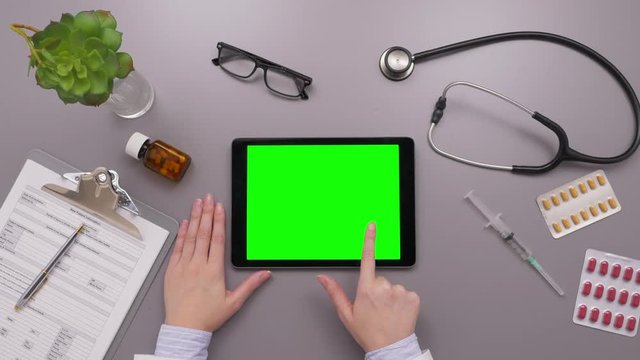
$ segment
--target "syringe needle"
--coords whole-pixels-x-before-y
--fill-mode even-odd
[[[532,256],[527,259],[527,260],[547,282],[560,296],[564,296],[564,292],[562,289],[553,279],[542,267],[533,256]]]

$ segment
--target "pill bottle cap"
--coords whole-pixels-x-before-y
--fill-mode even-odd
[[[125,152],[132,157],[139,160],[139,155],[140,151],[145,143],[149,140],[149,137],[139,132],[136,132],[131,135],[126,145]]]

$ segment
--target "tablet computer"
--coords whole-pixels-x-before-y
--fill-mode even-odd
[[[413,139],[405,137],[385,137],[381,138],[284,138],[276,139],[254,138],[234,139],[232,146],[232,264],[237,267],[346,267],[359,266],[367,223],[373,221],[377,224],[376,261],[379,266],[412,266],[415,260],[414,157]]]

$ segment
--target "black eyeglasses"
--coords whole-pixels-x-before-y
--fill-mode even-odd
[[[245,79],[253,75],[258,68],[263,69],[265,84],[270,90],[278,94],[287,97],[294,98],[309,99],[304,89],[311,84],[312,78],[297,72],[268,60],[220,41],[217,45],[218,51],[218,58],[212,59],[213,64],[220,67],[226,72],[233,76]]]

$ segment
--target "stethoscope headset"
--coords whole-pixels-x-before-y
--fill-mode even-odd
[[[610,164],[620,162],[631,156],[637,149],[640,144],[640,104],[632,87],[624,76],[611,62],[594,50],[572,39],[551,33],[523,31],[495,34],[456,43],[413,54],[403,47],[396,46],[388,49],[383,52],[380,59],[380,70],[389,80],[400,81],[406,79],[412,74],[416,62],[429,60],[456,52],[495,43],[514,40],[539,40],[555,43],[572,49],[588,57],[604,68],[616,81],[620,85],[631,105],[635,119],[634,137],[630,146],[622,153],[616,156],[608,157],[598,157],[580,153],[570,147],[567,135],[563,128],[555,122],[536,111],[531,110],[518,102],[490,89],[468,82],[458,81],[447,85],[435,105],[428,134],[428,142],[435,152],[450,159],[470,165],[489,169],[509,171],[515,173],[538,174],[547,172],[555,168],[563,161],[570,161],[600,164]],[[433,141],[433,133],[436,126],[443,117],[447,99],[447,91],[456,86],[466,86],[482,91],[499,98],[515,106],[528,114],[543,125],[553,131],[558,138],[559,146],[555,157],[546,164],[537,166],[521,165],[496,165],[479,162],[460,157],[446,152],[438,148]]]

